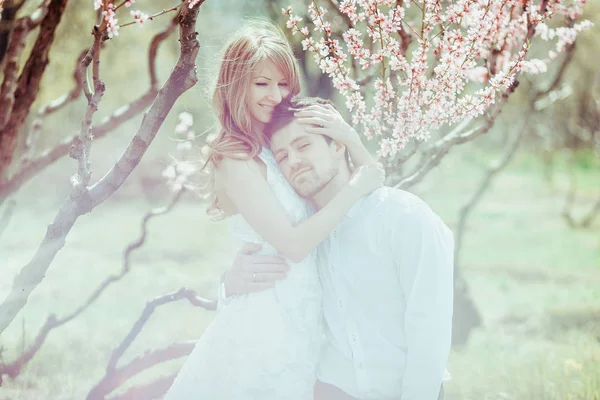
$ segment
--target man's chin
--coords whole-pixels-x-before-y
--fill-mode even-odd
[[[301,183],[293,185],[293,187],[297,194],[304,198],[309,198],[311,197],[316,193],[315,186],[308,183]]]

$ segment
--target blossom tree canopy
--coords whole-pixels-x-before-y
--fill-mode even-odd
[[[290,6],[281,11],[288,16],[287,26],[292,32],[303,36],[303,49],[314,53],[315,60],[322,72],[330,76],[334,86],[345,99],[355,124],[361,125],[366,138],[379,137],[379,154],[385,158],[392,158],[414,138],[419,142],[427,140],[436,129],[471,120],[489,112],[491,122],[501,107],[497,98],[510,94],[514,90],[519,72],[534,74],[545,72],[548,64],[570,45],[581,31],[593,25],[588,21],[575,22],[580,18],[585,0],[560,1],[556,0],[434,0],[414,1],[392,0],[330,0],[328,9],[313,0],[307,9],[312,31]],[[533,37],[546,41],[554,41],[555,45],[544,58],[527,59]],[[340,36],[333,27],[341,22],[345,25]],[[463,136],[463,142],[467,137],[464,132],[454,136]]]

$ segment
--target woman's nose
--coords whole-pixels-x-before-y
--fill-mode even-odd
[[[282,97],[281,90],[278,86],[279,85],[273,85],[270,90],[268,94],[269,99],[274,102],[280,103],[282,101]]]

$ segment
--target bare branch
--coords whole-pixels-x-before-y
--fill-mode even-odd
[[[86,63],[89,65],[90,58],[89,57],[90,53],[93,69],[93,83],[94,91],[92,96],[88,97],[88,105],[85,116],[82,122],[80,133],[75,143],[70,149],[69,155],[78,161],[78,171],[74,187],[80,190],[85,190],[89,183],[91,178],[90,163],[90,157],[92,138],[91,130],[92,118],[98,107],[105,90],[105,84],[100,80],[99,73],[99,66],[100,62],[99,58],[101,45],[103,40],[103,35],[96,25],[93,31],[94,41],[92,46],[81,63],[84,66],[80,69],[85,71]],[[86,73],[82,77],[85,81],[79,83],[84,87],[89,87],[88,77]]]
[[[566,196],[561,215],[571,229],[582,228],[589,228],[597,216],[600,212],[600,196],[585,215],[579,219],[574,216],[572,210],[576,195],[577,188],[573,156],[571,156],[568,164],[569,178],[569,188]]]
[[[163,9],[162,11],[152,15],[147,18],[150,22],[151,21],[160,16],[172,11],[176,11],[181,7],[181,3],[179,6],[176,6],[169,9]],[[132,21],[127,23],[120,25],[121,28],[124,27],[136,24],[138,23],[136,21]]]
[[[123,394],[107,398],[107,400],[120,400],[143,399],[153,399],[161,394],[165,394],[178,374],[174,374],[169,376],[160,378],[148,384],[134,387],[128,390]]]
[[[111,114],[102,120],[100,124],[92,127],[92,135],[94,139],[102,138],[125,122],[138,115],[150,105],[158,93],[158,80],[156,72],[156,58],[159,45],[177,28],[177,17],[175,17],[166,29],[154,36],[149,47],[148,64],[151,85],[147,92],[132,102],[120,107]],[[79,136],[75,135],[63,140],[54,147],[45,151],[37,157],[23,159],[16,173],[4,183],[0,183],[0,202],[20,188],[24,184],[41,171],[69,153],[70,148],[76,144]],[[80,66],[75,73],[77,82],[81,82],[81,89],[88,88],[88,93],[91,98],[91,91],[85,84],[85,78],[81,75]],[[83,66],[86,62],[82,61],[79,65]],[[87,65],[91,62],[91,56]]]
[[[537,101],[541,98],[556,90],[562,79],[564,75],[567,68],[572,61],[575,53],[575,42],[571,43],[573,44],[567,46],[565,50],[565,54],[562,61],[557,73],[551,83],[546,90],[540,91],[535,93],[534,101]],[[574,23],[571,19],[571,25]]]
[[[14,105],[15,100],[14,96],[17,86],[18,75],[20,58],[25,46],[26,35],[29,33],[29,22],[27,18],[22,18],[15,23],[15,27],[12,32],[7,50],[7,59],[4,71],[4,78],[0,94],[0,130],[4,128],[8,121]]]
[[[31,129],[27,136],[26,143],[25,154],[24,158],[31,158],[31,156],[35,150],[36,142],[41,130],[44,118],[49,115],[52,114],[61,109],[78,98],[82,91],[82,86],[78,76],[79,66],[87,53],[87,50],[83,50],[77,58],[77,62],[74,71],[73,76],[75,83],[75,87],[68,92],[58,98],[43,106],[39,109],[36,117],[32,124]]]
[[[400,51],[403,56],[405,56],[408,48],[412,42],[413,38],[413,36],[405,30],[403,25],[402,25],[398,32],[399,37],[400,35],[401,42],[401,46]],[[397,0],[396,3],[396,7],[399,8],[403,7],[403,4],[404,0]],[[410,27],[411,26],[407,24],[407,26],[409,26]]]
[[[16,203],[13,199],[10,199],[7,203],[5,208],[4,209],[0,218],[0,237],[1,237],[8,225],[13,214]]]
[[[503,154],[500,159],[493,163],[490,163],[485,170],[484,176],[482,180],[475,191],[460,209],[459,214],[459,219],[455,233],[456,239],[454,264],[455,268],[459,265],[459,262],[465,230],[466,222],[474,208],[499,172],[506,166],[513,157],[521,142],[529,122],[530,113],[527,113],[526,118],[522,126],[511,141],[506,145]],[[507,131],[506,136],[510,135]]]
[[[0,333],[2,333],[26,303],[29,296],[33,290],[42,280],[54,257],[63,246],[67,235],[79,216],[89,212],[115,192],[138,164],[179,96],[197,83],[195,62],[200,44],[196,38],[195,25],[199,7],[204,1],[200,1],[195,8],[182,7],[179,12],[180,38],[181,53],[178,61],[144,118],[138,131],[116,165],[97,183],[88,190],[77,185],[60,208],[53,222],[49,227],[41,244],[33,258],[14,279],[13,287],[7,297],[0,306]]]
[[[429,148],[424,154],[419,165],[414,172],[405,178],[402,179],[393,187],[398,188],[404,188],[409,187],[419,182],[431,169],[439,164],[441,160],[449,151],[455,145],[465,143],[489,131],[497,115],[495,112],[493,119],[489,118],[486,123],[481,125],[466,132],[449,135],[441,139],[434,145]]]
[[[48,334],[54,329],[67,323],[83,313],[87,309],[99,298],[106,288],[122,279],[130,271],[130,257],[132,252],[140,247],[144,244],[147,233],[147,226],[150,219],[159,216],[164,215],[171,211],[180,199],[182,194],[185,189],[183,188],[176,192],[171,201],[167,206],[154,209],[144,215],[141,224],[141,231],[140,238],[126,248],[123,255],[123,266],[121,272],[117,275],[112,275],[106,278],[90,296],[87,301],[65,317],[58,320],[54,314],[49,316],[37,335],[32,346],[13,362],[5,365],[0,362],[0,382],[4,374],[14,378],[19,374],[23,366],[29,362],[42,346]],[[190,298],[189,300],[193,305],[203,307],[208,309],[212,306],[210,301],[199,298]]]
[[[14,93],[10,115],[0,131],[0,185],[7,179],[6,172],[12,161],[17,142],[18,134],[24,123],[34,101],[38,94],[42,77],[49,62],[48,54],[54,41],[56,30],[63,14],[68,0],[50,0],[44,2],[32,16],[23,20],[34,26],[39,23],[40,27],[36,41],[33,46],[35,50],[30,55],[18,79]]]
[[[135,323],[130,331],[118,347],[114,349],[106,369],[105,376],[92,388],[87,397],[88,400],[104,399],[107,395],[130,378],[143,371],[159,363],[187,355],[193,350],[194,342],[187,342],[174,344],[166,348],[150,351],[143,356],[135,359],[125,366],[117,368],[117,364],[119,360],[137,337],[157,307],[179,300],[186,299],[195,305],[201,304],[210,310],[216,310],[216,302],[211,302],[197,297],[196,292],[190,289],[182,288],[176,292],[158,297],[148,302],[141,315]],[[157,393],[162,394],[169,388],[172,379],[169,380],[169,386],[164,387],[164,391]],[[160,388],[154,388],[151,390],[163,390],[162,384]]]

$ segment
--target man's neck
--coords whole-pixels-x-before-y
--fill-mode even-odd
[[[326,205],[342,188],[350,179],[350,174],[349,169],[344,166],[340,170],[328,183],[326,186],[317,193],[311,199],[317,208],[320,209]]]

